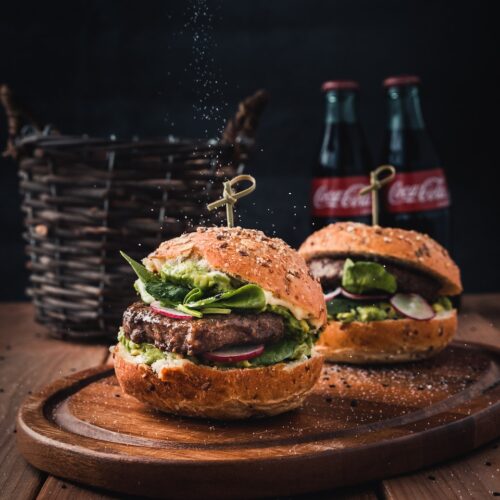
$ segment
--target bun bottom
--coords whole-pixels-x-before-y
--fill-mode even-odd
[[[407,319],[343,323],[336,321],[329,321],[316,346],[316,350],[325,357],[326,361],[359,364],[405,362],[429,358],[444,349],[452,339],[457,329],[457,317],[456,310],[440,313],[431,320],[422,321]]]
[[[181,416],[198,417],[228,420],[277,415],[299,407],[319,377],[323,363],[323,357],[316,355],[304,361],[285,363],[259,368],[235,369],[219,369],[193,363],[188,360],[166,363],[154,370],[150,366],[136,362],[133,357],[119,343],[114,349],[114,363],[116,376],[123,391],[142,402],[162,411]]]

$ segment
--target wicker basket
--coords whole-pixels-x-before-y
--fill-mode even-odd
[[[135,258],[142,258],[162,241],[193,229],[200,224],[215,222],[205,209],[207,201],[218,196],[221,181],[241,170],[252,136],[249,124],[256,125],[256,117],[263,107],[262,95],[255,101],[257,94],[242,103],[237,116],[231,120],[221,141],[183,140],[171,138],[160,140],[123,141],[71,137],[37,132],[21,138],[11,123],[16,114],[11,106],[7,106],[11,134],[10,151],[18,159],[25,226],[30,283],[28,291],[36,307],[36,318],[58,337],[73,338],[92,338],[115,335],[124,309],[134,298],[131,271],[117,251],[124,250]]]

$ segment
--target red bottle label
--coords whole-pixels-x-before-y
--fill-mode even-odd
[[[366,215],[371,213],[371,199],[370,194],[359,196],[359,191],[364,187],[369,185],[369,176],[352,176],[350,177],[328,177],[314,178],[312,182],[312,191],[311,195],[312,203],[312,215],[317,216],[348,217],[362,215]]]
[[[430,210],[447,207],[450,205],[449,193],[444,173],[441,168],[405,173],[397,173],[395,178],[385,190],[385,204],[388,211],[392,213],[425,211]]]

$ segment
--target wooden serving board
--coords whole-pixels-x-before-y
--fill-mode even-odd
[[[169,416],[148,408],[122,393],[110,366],[97,367],[60,380],[25,401],[19,411],[17,433],[20,451],[31,464],[53,475],[120,492],[144,496],[196,498],[237,498],[305,493],[382,478],[417,469],[452,457],[477,447],[500,435],[500,353],[492,347],[456,343],[432,360],[404,365],[360,368],[341,365],[326,365],[318,384],[301,409],[278,417],[240,422],[221,423]]]

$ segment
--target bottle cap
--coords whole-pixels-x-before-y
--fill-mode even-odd
[[[387,88],[388,87],[397,86],[416,85],[420,84],[421,81],[419,77],[415,75],[400,75],[398,76],[393,76],[386,78],[383,82],[383,87]]]
[[[326,81],[323,83],[321,88],[324,93],[331,90],[359,90],[359,86],[358,82],[350,80],[332,80],[330,81]]]

